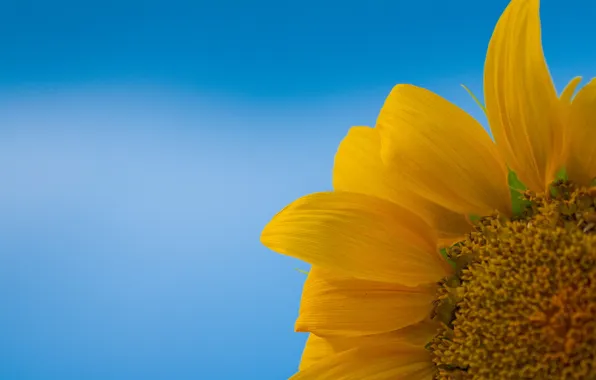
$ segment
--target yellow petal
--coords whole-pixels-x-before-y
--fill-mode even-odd
[[[380,339],[373,343],[363,345],[323,358],[312,364],[303,366],[304,369],[292,377],[291,380],[358,380],[362,379],[371,380],[432,380],[435,369],[428,352],[423,348],[398,341],[392,341],[388,339]]]
[[[363,194],[343,192],[314,193],[299,199],[278,213],[264,229],[261,240],[264,245],[277,252],[298,258],[320,267],[335,270],[354,277],[368,280],[402,284],[409,286],[435,282],[450,273],[451,268],[436,250],[437,238],[432,229],[419,217],[406,209],[383,199]]]
[[[381,136],[382,150],[382,158],[402,180],[403,184],[420,195],[449,209],[462,214],[486,215],[491,213],[496,209],[507,214],[511,213],[510,195],[507,183],[507,168],[500,159],[495,145],[479,123],[458,107],[430,91],[410,85],[399,85],[394,88],[384,104],[377,121],[377,127]]]
[[[582,88],[575,97],[571,105],[568,128],[570,132],[570,151],[568,161],[566,165],[568,178],[572,181],[583,186],[589,186],[596,176],[596,79],[592,79],[589,84]]]
[[[341,341],[346,339],[344,338],[323,338],[311,333],[308,337],[303,351],[300,363],[299,370],[304,370],[323,359],[336,353],[336,350],[334,349],[333,340]]]
[[[347,276],[318,267],[312,267],[304,286],[299,316],[296,323],[296,331],[314,333],[320,336],[356,336],[382,333],[400,329],[406,326],[417,323],[429,317],[436,294],[436,286],[408,287],[401,285],[362,280]]]
[[[396,344],[406,344],[422,348],[436,335],[439,328],[438,323],[428,320],[426,320],[417,324],[403,328],[397,331],[381,334],[352,337],[329,337],[323,338],[311,333],[308,338],[304,348],[300,364],[299,369],[303,370],[322,360],[342,352],[359,347],[365,347],[369,345],[385,342]]]
[[[564,89],[560,97],[560,101],[565,104],[567,104],[571,103],[571,100],[578,86],[582,79],[582,77],[574,77],[567,85]]]
[[[441,324],[429,318],[422,321],[416,324],[405,327],[395,332],[396,336],[398,336],[400,340],[409,344],[421,347],[425,347],[442,329]]]
[[[463,239],[466,233],[471,232],[472,227],[465,216],[447,209],[418,195],[404,186],[397,172],[388,169],[381,160],[381,142],[378,130],[368,127],[352,127],[341,143],[335,158],[335,163],[333,171],[333,185],[336,190],[362,193],[372,195],[389,200],[418,214],[429,224],[437,230],[440,244],[444,246]]]
[[[497,23],[488,48],[484,71],[484,92],[488,119],[494,137],[500,151],[509,166],[529,189],[542,192],[555,178],[556,172],[563,166],[565,151],[564,130],[559,110],[558,97],[546,64],[542,48],[539,9],[539,0],[512,0]]]

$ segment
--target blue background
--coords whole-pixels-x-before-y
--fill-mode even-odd
[[[304,275],[294,270],[308,265],[272,253],[259,244],[259,233],[270,217],[287,203],[306,193],[330,189],[332,160],[338,143],[351,125],[371,125],[392,85],[402,82],[425,86],[452,100],[485,123],[477,106],[459,86],[463,82],[481,96],[482,67],[488,39],[506,1],[299,1],[94,1],[0,1],[0,318],[0,380],[283,379],[295,372],[306,336],[292,332]],[[543,1],[544,49],[559,90],[573,75],[596,75],[593,22],[596,17],[596,3],[590,0]]]

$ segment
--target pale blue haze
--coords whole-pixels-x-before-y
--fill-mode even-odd
[[[387,92],[398,82],[421,84],[450,99],[482,120],[480,111],[458,84],[465,83],[481,96],[482,67],[488,39],[506,1],[299,1],[91,1],[0,1],[0,380],[154,380],[285,379],[295,371],[306,336],[292,332],[304,276],[293,268],[309,268],[298,261],[272,253],[259,244],[259,232],[273,214],[298,196],[330,188],[331,166],[336,147],[351,125],[372,125]],[[589,0],[543,1],[544,46],[559,90],[573,75],[596,76],[593,22],[596,17],[596,3]]]

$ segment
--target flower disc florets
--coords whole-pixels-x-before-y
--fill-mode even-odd
[[[527,191],[524,196],[530,205],[521,217],[511,220],[495,215],[481,219],[466,240],[448,249],[447,256],[457,264],[456,275],[442,282],[433,317],[442,322],[444,328],[428,346],[438,369],[437,379],[596,379],[596,215],[594,194],[585,189],[577,189],[567,182],[559,181],[552,186],[551,194],[539,196]]]

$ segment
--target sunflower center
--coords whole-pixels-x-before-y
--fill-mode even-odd
[[[443,328],[429,345],[437,371],[436,379],[596,379],[596,223],[595,194],[583,189],[577,189],[565,181],[553,184],[551,196],[535,195],[529,192],[524,195],[531,205],[520,218],[509,220],[496,215],[482,219],[466,240],[448,249],[446,254],[457,264],[456,276],[442,281],[433,317],[442,322]]]

